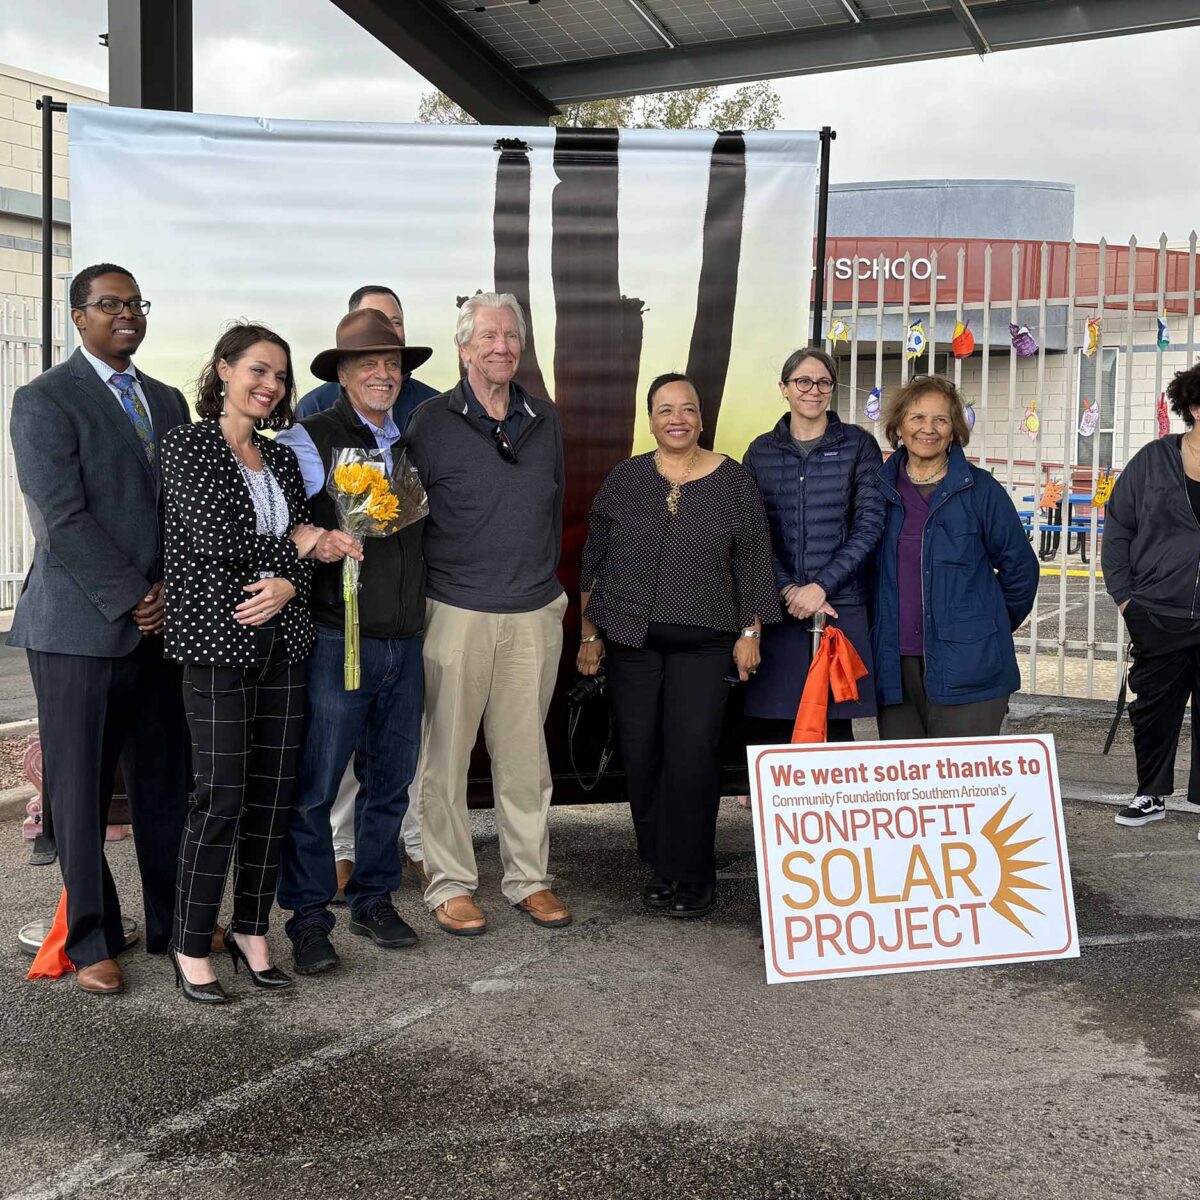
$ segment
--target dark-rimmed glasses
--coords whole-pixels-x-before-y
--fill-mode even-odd
[[[493,429],[491,435],[500,457],[506,462],[514,465],[518,463],[518,456],[513,444],[502,424],[498,423]]]
[[[815,380],[806,376],[792,377],[787,382],[796,387],[801,393],[807,393],[815,390],[824,395],[831,394],[836,385],[834,380],[827,377]]]
[[[151,302],[137,298],[130,300],[123,300],[119,298],[110,296],[104,296],[95,301],[86,302],[78,306],[78,308],[97,307],[104,313],[108,315],[117,315],[127,308],[133,316],[143,316],[148,312],[151,306]]]

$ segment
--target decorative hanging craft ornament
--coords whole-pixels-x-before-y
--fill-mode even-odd
[[[1091,507],[1096,508],[1101,508],[1108,502],[1114,486],[1115,478],[1111,473],[1104,472],[1098,478],[1095,492],[1091,499]]]
[[[969,357],[975,351],[975,339],[969,328],[969,322],[958,321],[956,324],[952,340],[952,348],[955,358],[962,359]]]
[[[976,417],[973,405],[973,400],[967,400],[965,410],[965,419],[969,431],[974,431]]]
[[[928,345],[928,338],[921,321],[916,321],[909,326],[906,342],[906,357],[910,360],[916,359],[925,353]]]
[[[1088,317],[1086,324],[1086,337],[1084,351],[1086,357],[1090,359],[1095,355],[1100,345],[1101,321],[1099,317]]]
[[[834,321],[824,336],[835,348],[839,341],[849,342],[853,327],[841,318]]]
[[[1081,415],[1078,427],[1078,434],[1083,437],[1091,437],[1095,432],[1099,418],[1099,410],[1098,405],[1084,398],[1083,403],[1084,409]]]
[[[882,389],[879,387],[874,387],[871,391],[864,407],[864,416],[873,422],[877,422],[881,414],[882,404]]]
[[[1161,438],[1168,435],[1170,431],[1170,417],[1165,392],[1160,394],[1156,410],[1157,437]]]
[[[1166,318],[1168,316],[1164,308],[1162,315],[1157,318],[1157,334],[1156,345],[1159,350],[1164,351],[1170,347],[1170,340],[1168,326]]]
[[[1040,427],[1040,420],[1038,416],[1036,400],[1031,400],[1028,406],[1021,426],[1032,441],[1036,441]]]
[[[1046,482],[1038,503],[1038,508],[1049,511],[1054,511],[1062,501],[1065,487],[1060,479],[1052,478]]]
[[[1009,323],[1011,342],[1019,357],[1031,357],[1037,354],[1039,347],[1027,326]]]

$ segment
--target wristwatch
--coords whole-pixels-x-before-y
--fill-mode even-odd
[[[742,629],[740,636],[745,638],[756,639],[761,639],[761,630],[751,627]]]

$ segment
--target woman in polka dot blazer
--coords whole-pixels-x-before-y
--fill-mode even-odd
[[[183,696],[191,736],[195,785],[180,848],[172,957],[178,983],[189,1000],[220,1004],[227,999],[208,958],[230,861],[234,862],[233,915],[224,939],[235,968],[244,961],[256,987],[289,987],[292,979],[271,966],[265,935],[274,898],[282,835],[286,829],[305,716],[305,661],[315,638],[306,605],[314,556],[329,561],[360,549],[347,535],[310,526],[304,487],[294,452],[255,431],[290,426],[295,390],[289,347],[281,337],[260,325],[238,324],[222,335],[200,379],[197,406],[201,421],[172,430],[163,441],[162,470],[165,505],[165,653],[183,663]]]
[[[744,681],[758,670],[761,625],[780,620],[780,604],[772,576],[770,540],[762,501],[750,475],[734,461],[700,446],[701,404],[694,385],[683,375],[667,374],[651,383],[647,403],[657,450],[617,464],[593,500],[582,568],[582,641],[576,665],[583,674],[595,674],[604,658],[640,855],[654,872],[642,895],[647,906],[684,918],[704,915],[713,905],[715,876],[714,838],[720,795],[719,736],[732,671]]]

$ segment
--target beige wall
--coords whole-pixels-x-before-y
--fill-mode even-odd
[[[106,94],[0,63],[0,187],[40,197],[42,188],[41,115],[34,102],[45,93],[70,104],[105,104]],[[0,296],[38,298],[41,293],[40,219],[0,211]],[[55,197],[69,201],[67,130],[67,114],[54,115],[55,149],[52,167]],[[57,246],[70,245],[70,228],[56,224],[53,237]],[[70,269],[70,261],[64,256],[56,255],[54,267],[56,273]]]

